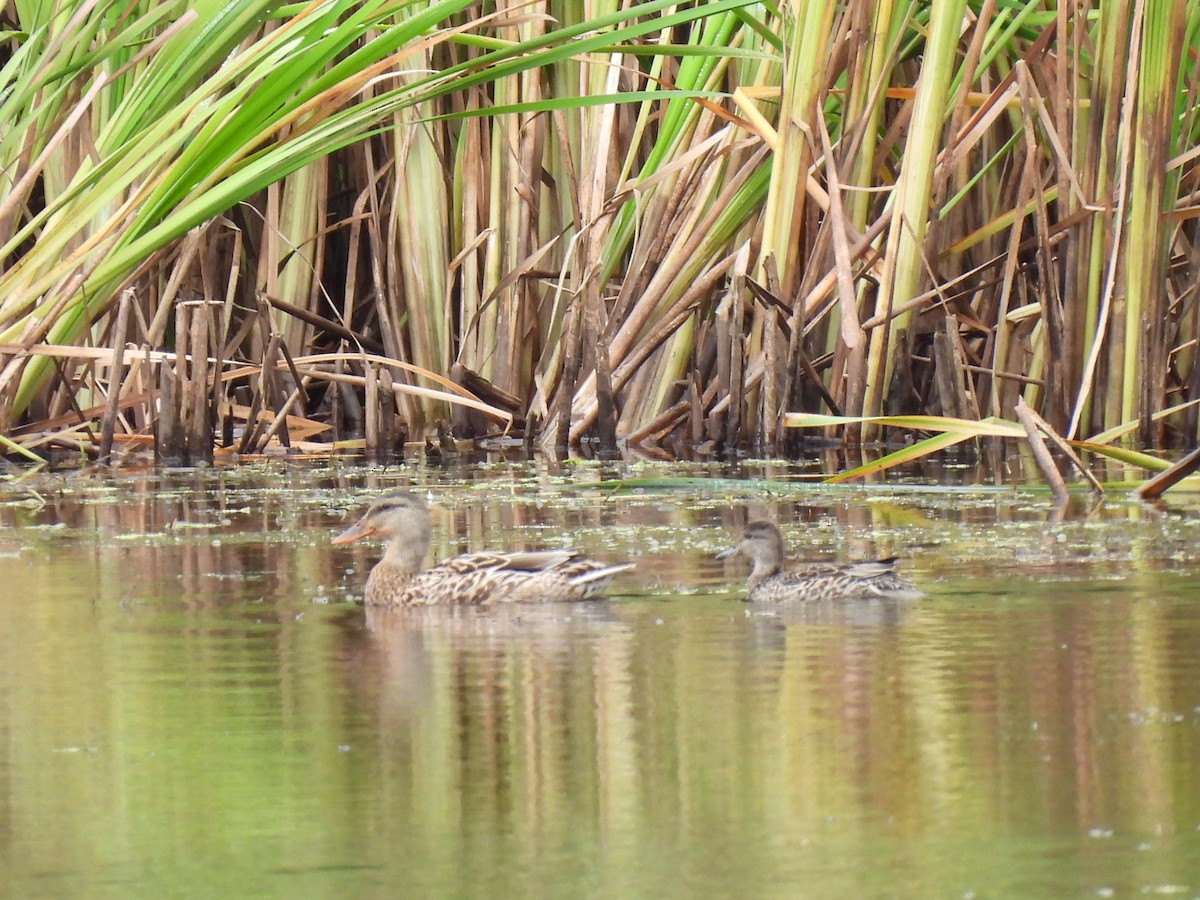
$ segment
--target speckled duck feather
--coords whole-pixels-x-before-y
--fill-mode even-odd
[[[782,538],[777,527],[768,522],[753,522],[748,525],[740,543],[721,554],[722,558],[737,553],[749,557],[755,565],[748,580],[747,602],[777,603],[788,601],[823,601],[843,599],[914,599],[922,595],[908,578],[899,574],[897,557],[844,564],[807,563],[789,571],[783,568],[784,554]]]
[[[334,540],[343,544],[375,533],[390,539],[384,558],[370,571],[363,601],[370,606],[486,605],[500,603],[536,603],[600,600],[616,575],[633,567],[629,564],[605,565],[568,550],[535,552],[485,551],[461,555],[428,568],[420,567],[429,547],[431,528],[425,503],[415,495],[401,492],[385,497],[372,506],[362,518]]]
[[[897,571],[897,558],[859,562],[840,566],[810,565],[764,577],[749,586],[747,600],[751,602],[779,602],[791,600],[813,600],[879,598],[912,596],[918,593],[912,582]]]

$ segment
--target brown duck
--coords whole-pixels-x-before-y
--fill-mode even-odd
[[[804,563],[800,569],[784,570],[784,547],[779,529],[770,522],[751,522],[746,526],[743,536],[737,545],[718,554],[718,559],[740,554],[746,556],[754,563],[748,579],[748,592],[746,600],[751,602],[816,601],[875,598],[884,599],[913,599],[923,596],[908,578],[898,573],[897,557],[844,564]]]
[[[370,606],[484,605],[498,603],[569,602],[601,599],[616,574],[633,568],[632,564],[607,565],[583,558],[573,551],[516,552],[486,551],[457,556],[427,569],[422,568],[429,549],[432,530],[428,509],[422,498],[409,492],[395,492],[379,500],[355,523],[331,541],[336,545],[346,544],[373,534],[389,540],[383,558],[374,566],[367,580],[364,601]]]

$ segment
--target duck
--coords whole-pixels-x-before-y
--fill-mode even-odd
[[[550,603],[601,600],[615,576],[634,567],[631,563],[608,565],[588,559],[571,550],[531,552],[483,551],[461,555],[423,569],[433,533],[428,508],[422,496],[403,491],[388,494],[372,504],[358,520],[331,540],[333,545],[345,545],[376,534],[388,541],[383,558],[372,568],[365,587],[364,604],[375,607],[411,607],[449,605],[484,605],[506,603]]]
[[[758,521],[747,524],[739,543],[718,554],[717,558],[723,559],[739,554],[747,557],[754,563],[748,579],[747,602],[824,601],[847,599],[917,599],[923,595],[908,578],[898,572],[898,557],[842,564],[824,563],[804,563],[800,568],[789,570],[784,569],[784,547],[780,530],[772,522]]]

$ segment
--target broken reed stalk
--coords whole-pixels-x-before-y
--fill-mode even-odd
[[[269,442],[271,438],[279,434],[281,439],[281,445],[283,442],[283,437],[287,432],[286,428],[281,429],[289,416],[291,409],[302,395],[302,389],[297,386],[278,410],[261,438],[261,444],[265,447]],[[284,446],[290,450],[290,438]]]
[[[736,447],[740,444],[743,433],[743,411],[746,386],[745,356],[746,352],[746,338],[744,332],[745,306],[743,286],[735,279],[728,298],[728,318],[729,340],[727,351],[729,359],[729,392],[725,395],[729,402],[719,439],[723,439],[727,446]]]
[[[210,400],[210,380],[212,376],[209,366],[210,304],[206,299],[183,304],[191,308],[190,337],[190,367],[187,395],[184,399],[186,426],[185,436],[187,461],[191,463],[201,462],[212,463],[215,437],[213,412]]]
[[[1050,487],[1056,504],[1064,504],[1069,498],[1069,493],[1061,474],[1058,470],[1041,434],[1034,414],[1021,398],[1015,408],[1017,417],[1025,429],[1030,447],[1036,463]]]
[[[180,421],[178,376],[173,366],[167,364],[159,365],[159,392],[154,431],[155,439],[155,460],[170,465],[179,464],[183,457],[182,430]]]
[[[648,440],[654,443],[658,443],[677,427],[688,415],[693,403],[690,399],[681,401],[660,414],[640,428],[627,435],[626,439],[630,445],[639,445]]]
[[[175,346],[177,353],[175,364],[177,379],[177,406],[179,418],[181,456],[179,462],[185,464],[190,460],[190,442],[193,429],[194,398],[193,376],[202,374],[203,370],[195,365],[190,359],[193,354],[193,341],[196,336],[193,325],[200,317],[198,306],[188,301],[181,301],[175,305]]]
[[[155,445],[156,458],[168,464],[212,463],[215,435],[214,407],[212,401],[212,383],[217,369],[209,367],[211,302],[206,300],[182,301],[176,305],[176,338],[177,352],[171,361],[163,361],[160,366],[159,379],[160,392]]]
[[[365,412],[364,431],[365,447],[369,453],[376,453],[381,444],[380,437],[380,430],[382,417],[380,411],[380,395],[377,369],[373,366],[367,365],[364,370],[365,384]]]
[[[557,404],[552,419],[555,423],[553,434],[552,449],[554,455],[561,458],[567,455],[571,441],[572,413],[576,386],[581,366],[583,335],[581,301],[576,297],[568,303],[564,344],[565,348],[557,391]]]
[[[1066,457],[1080,474],[1089,484],[1091,488],[1096,494],[1103,495],[1104,490],[1102,485],[1066,440],[1047,422],[1035,411],[1025,405],[1023,399],[1018,403],[1025,411],[1029,418],[1055,445]]]
[[[381,459],[387,459],[399,450],[402,455],[403,447],[397,448],[397,436],[399,432],[396,398],[393,376],[389,368],[380,366],[378,384],[380,394],[379,413],[381,421],[378,430],[378,444],[374,449],[375,454]],[[373,449],[368,446],[368,451]]]
[[[611,456],[615,455],[617,450],[616,438],[617,434],[616,410],[607,342],[601,332],[594,341],[589,341],[589,356],[592,362],[595,375],[596,405],[596,434],[600,453]],[[599,326],[598,316],[594,323]]]
[[[970,378],[964,378],[967,368],[957,318],[948,315],[942,318],[941,327],[934,335],[934,372],[943,415],[966,420],[976,420],[980,418],[978,406],[972,390]]]
[[[1200,447],[1193,450],[1175,463],[1169,468],[1155,475],[1134,490],[1135,495],[1145,500],[1156,500],[1167,490],[1179,483],[1182,479],[1200,469]]]
[[[107,464],[111,459],[111,453],[117,418],[120,410],[120,400],[125,374],[125,346],[127,338],[130,310],[133,305],[134,293],[131,287],[121,293],[116,321],[113,328],[112,341],[114,356],[109,368],[110,372],[107,401],[101,423],[101,436],[99,454],[99,461]]]

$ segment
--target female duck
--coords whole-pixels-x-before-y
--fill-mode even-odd
[[[752,559],[753,567],[748,579],[749,590],[746,599],[751,602],[778,602],[792,600],[822,601],[838,599],[870,598],[891,599],[915,599],[922,596],[910,580],[897,572],[897,558],[858,562],[841,565],[826,563],[805,563],[801,569],[784,570],[784,549],[781,534],[774,524],[766,522],[752,522],[747,525],[742,538],[737,545],[718,554],[718,558],[725,558],[739,553]]]
[[[432,529],[428,509],[420,496],[398,491],[375,502],[359,520],[331,541],[336,545],[346,544],[376,533],[389,541],[383,558],[372,570],[367,581],[364,601],[372,606],[484,605],[498,603],[582,601],[600,599],[616,574],[632,568],[632,564],[606,565],[582,558],[573,551],[517,552],[486,551],[461,555],[426,569],[421,569],[430,546]]]

